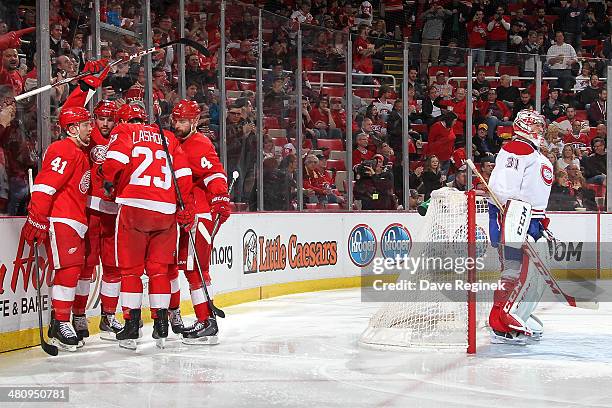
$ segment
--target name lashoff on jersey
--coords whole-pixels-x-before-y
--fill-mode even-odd
[[[436,282],[425,279],[420,279],[416,281],[401,279],[396,282],[389,283],[382,280],[373,280],[373,290],[382,291],[453,291],[451,290],[476,292],[481,291],[488,291],[505,290],[505,283],[500,280],[493,282],[485,282],[481,280],[472,283],[462,280],[455,280],[452,282]]]

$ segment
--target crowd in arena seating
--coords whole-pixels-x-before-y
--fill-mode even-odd
[[[603,80],[612,55],[612,1],[556,0],[474,1],[332,0],[263,0],[245,3],[228,1],[226,9],[226,96],[219,93],[220,15],[219,0],[186,0],[186,37],[207,45],[209,57],[187,47],[185,56],[187,97],[200,103],[203,113],[199,128],[220,146],[220,103],[226,103],[227,171],[242,173],[232,195],[237,210],[257,208],[257,138],[263,138],[264,210],[296,210],[299,193],[308,209],[342,208],[377,209],[414,208],[436,189],[446,185],[466,189],[465,165],[468,103],[474,111],[471,143],[476,161],[487,178],[494,165],[496,154],[512,135],[512,121],[520,109],[536,109],[535,71],[538,60],[542,62],[543,75],[541,111],[549,123],[544,150],[556,171],[550,210],[597,209],[606,185],[607,92]],[[20,36],[23,41],[3,44],[1,35],[35,26],[34,7],[0,5],[0,146],[0,213],[23,215],[27,198],[26,168],[34,167],[38,158],[35,97],[15,105],[10,97],[36,87],[35,36],[31,31]],[[76,75],[93,59],[88,47],[91,14],[85,3],[63,0],[50,1],[50,39],[52,82]],[[122,104],[143,102],[146,83],[142,59],[132,59],[113,68],[101,85],[101,97]],[[153,97],[165,120],[178,98],[178,53],[172,48],[153,54]],[[101,1],[100,20],[104,24],[137,33],[142,31],[141,1]],[[154,44],[161,44],[179,37],[177,1],[150,1]],[[143,35],[103,29],[100,57],[111,61],[144,49]],[[263,8],[263,135],[258,135],[255,69],[257,63],[258,7]],[[401,75],[389,68],[389,53],[403,51],[403,40],[409,41],[408,100],[401,100]],[[302,113],[303,157],[297,160],[297,67],[298,27],[302,34]],[[51,91],[51,114],[54,118],[70,91],[79,84],[75,81]],[[353,93],[348,101],[344,89],[348,38],[352,40]],[[409,128],[410,183],[403,183],[403,128]],[[466,57],[470,51],[475,65],[472,96],[467,94]],[[297,166],[303,166],[304,190],[297,192]],[[409,203],[402,202],[404,184],[410,184]],[[346,169],[346,151],[352,152],[353,169]],[[355,186],[347,186],[347,171],[354,171]],[[352,187],[356,203],[347,203],[346,191]],[[54,138],[61,137],[58,126],[51,129]],[[403,119],[403,103],[408,105],[408,118]],[[351,104],[352,117],[347,117],[347,104]],[[353,140],[346,140],[349,125]]]

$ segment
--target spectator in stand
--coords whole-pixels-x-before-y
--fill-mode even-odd
[[[488,80],[486,80],[486,73],[484,69],[480,68],[476,70],[476,78],[473,83],[473,90],[477,92],[473,93],[478,96],[483,100],[487,97],[486,95],[490,88],[490,84]]]
[[[457,117],[457,120],[455,124],[453,129],[456,135],[461,135],[465,134],[466,112],[466,90],[463,88],[457,88],[455,92],[455,96],[452,100],[448,101],[440,101],[440,105],[444,107],[449,111],[454,113]]]
[[[394,193],[394,181],[393,174],[389,166],[385,166],[383,156],[377,154],[374,159],[376,164],[373,168],[363,164],[356,167],[356,181],[353,192],[355,200],[361,200],[362,210],[396,210],[398,207],[397,199]]]
[[[571,44],[576,47],[580,46],[583,21],[585,17],[585,7],[577,0],[561,0],[561,8],[559,12],[559,26],[567,40],[569,44]]]
[[[472,142],[475,149],[474,156],[481,162],[486,158],[494,155],[495,151],[494,147],[490,145],[488,135],[488,125],[482,122],[478,127],[476,134],[473,138]]]
[[[525,54],[531,54],[534,56],[528,55],[522,55],[523,60],[521,66],[522,71],[521,75],[527,77],[535,77],[536,63],[538,56],[543,54],[544,52],[541,46],[537,41],[537,32],[534,30],[530,30],[527,37],[527,41],[523,41],[522,46],[519,51],[520,53]]]
[[[488,37],[487,47],[488,49],[488,61],[491,66],[497,63],[504,64],[506,63],[506,56],[508,36],[511,27],[510,24],[510,18],[504,15],[504,8],[502,5],[498,5],[495,13],[487,25]]]
[[[372,4],[368,1],[363,1],[359,7],[355,20],[355,24],[364,24],[368,26],[372,26],[373,18],[373,11]]]
[[[343,108],[342,98],[338,97],[331,97],[330,100],[330,108],[333,119],[337,129],[339,129],[342,133],[342,139],[346,135],[347,129],[347,117],[346,112]],[[357,125],[354,120],[351,120],[351,126],[353,131],[357,131]]]
[[[408,84],[413,87],[415,91],[415,95],[416,99],[423,99],[425,92],[425,86],[420,80],[418,76],[418,72],[417,68],[411,67],[408,72]]]
[[[285,86],[288,80],[283,76],[279,76],[274,79],[272,86],[269,91],[265,94],[263,103],[264,113],[267,116],[274,116],[282,120],[285,117],[286,105],[289,98],[285,90]]]
[[[242,108],[234,105],[232,105],[229,110],[227,118],[227,145],[226,149],[227,159],[227,170],[230,175],[235,169],[242,173],[244,164],[243,159],[247,146],[247,140],[255,130],[255,126],[251,123],[244,122],[242,117],[243,113]],[[234,188],[233,197],[233,202],[242,202],[243,197],[243,181],[244,177],[240,176],[241,181],[237,181],[236,188]]]
[[[554,35],[554,24],[546,20],[547,12],[545,7],[540,7],[535,11],[536,18],[534,22],[533,27],[540,28],[543,32],[550,33],[550,35]]]
[[[558,30],[555,34],[555,43],[547,50],[547,61],[550,66],[551,71],[550,74],[558,79],[557,86],[563,88],[564,91],[569,92],[574,85],[575,81],[574,77],[572,74],[572,65],[578,62],[576,52],[573,46],[564,42],[564,33]]]
[[[383,134],[386,134],[387,130],[386,127],[386,123],[383,119],[378,110],[377,105],[371,104],[367,107],[365,117],[372,120],[372,127],[375,132]]]
[[[53,56],[57,57],[61,55],[70,53],[70,44],[66,41],[62,39],[63,26],[59,23],[52,23],[50,26],[50,41],[49,46],[51,51],[53,51]]]
[[[588,86],[577,95],[578,102],[583,109],[587,109],[589,105],[595,101],[599,99],[599,93],[601,89],[601,84],[599,80],[599,76],[596,74],[592,74],[590,77],[590,82]]]
[[[448,100],[452,99],[454,89],[452,85],[448,83],[446,75],[444,71],[437,71],[436,74],[436,81],[432,86],[436,88],[439,96],[443,98],[443,100]]]
[[[598,138],[594,138],[591,143],[593,152],[588,156],[583,158],[581,164],[584,169],[584,175],[588,183],[600,184],[601,185],[606,185],[607,164],[606,161],[606,144],[604,139]]]
[[[402,157],[403,125],[402,114],[403,104],[401,99],[397,99],[394,103],[392,111],[387,120],[387,141],[389,145],[397,154],[398,160],[401,161]]]
[[[0,85],[8,85],[12,87],[14,96],[23,93],[24,80],[19,71],[20,62],[17,49],[11,48],[0,51],[2,58],[0,69]]]
[[[596,127],[596,132],[595,137],[598,137],[605,140],[607,139],[607,127],[605,123],[599,123]]]
[[[568,175],[566,171],[562,170],[557,170],[555,174],[555,180],[551,188],[547,209],[550,211],[573,211],[577,204],[574,195],[569,186]]]
[[[372,103],[376,106],[380,115],[385,122],[389,114],[393,107],[393,102],[392,98],[393,94],[393,90],[390,86],[386,85],[382,85],[379,89],[377,97]]]
[[[506,74],[501,75],[501,79],[500,84],[496,89],[498,100],[505,102],[511,109],[515,102],[519,100],[520,96],[520,91],[518,87],[511,85],[511,77]]]
[[[598,99],[590,104],[589,108],[587,111],[588,116],[590,125],[594,127],[601,122],[605,123],[607,120],[607,91],[604,87],[599,92]]]
[[[442,47],[440,57],[440,64],[444,66],[456,67],[459,66],[464,66],[466,57],[465,54],[465,49],[458,47],[457,39],[451,38],[449,41],[447,46]]]
[[[520,100],[515,102],[513,108],[512,119],[516,118],[517,113],[524,109],[528,109],[535,110],[535,101],[532,100],[530,91],[527,89],[523,89],[520,93]]]
[[[314,194],[310,194],[307,198],[310,203],[326,204],[329,203],[337,203],[342,204],[344,200],[329,177],[326,171],[318,170],[319,160],[315,155],[309,154],[304,158],[304,189],[314,191]]]
[[[285,172],[278,170],[277,158],[264,158],[263,164],[264,206],[263,210],[268,211],[286,211],[291,209],[289,205],[291,193],[290,180]],[[256,198],[251,197],[251,203],[255,205],[251,205],[251,210],[255,212],[256,208]],[[252,191],[256,192],[256,188]]]
[[[542,109],[541,113],[545,116],[548,122],[552,122],[565,114],[565,106],[558,101],[559,92],[557,89],[551,88],[548,92],[548,97],[546,101],[542,105]]]
[[[362,125],[359,131],[361,133],[367,134],[369,137],[370,143],[379,146],[384,143],[385,137],[382,133],[378,132],[374,129],[372,119],[365,117],[362,122]]]
[[[446,177],[440,169],[440,160],[434,155],[427,158],[424,164],[421,178],[422,182],[417,189],[419,193],[424,194],[424,200],[426,201],[430,198],[433,191],[441,188],[446,180]]]
[[[429,61],[433,66],[438,65],[438,61],[440,50],[440,42],[444,29],[445,19],[452,15],[451,11],[445,9],[438,0],[432,0],[430,8],[422,16],[424,23],[421,34],[421,54],[420,56],[421,72],[427,72]]]
[[[590,129],[589,125],[587,121],[583,121],[575,120],[572,124],[572,131],[568,133],[563,134],[563,143],[569,144],[581,152],[585,152],[590,145],[591,138],[590,133]]]
[[[563,148],[564,144],[560,136],[560,131],[559,127],[555,125],[554,121],[547,129],[540,147],[544,147],[548,151],[554,153],[558,158]]]
[[[584,63],[581,68],[580,75],[575,78],[576,82],[573,91],[576,93],[580,92],[587,88],[590,84],[590,80],[592,71],[591,65],[588,63]]]
[[[599,55],[600,58],[604,58],[608,60],[612,60],[612,31],[610,31],[610,32],[607,36],[603,42],[603,46]],[[609,9],[609,12],[612,13],[612,9]],[[608,17],[612,16],[608,13]]]
[[[468,41],[468,45],[472,50],[472,55],[476,65],[481,66],[485,65],[486,49],[488,33],[487,26],[484,22],[484,11],[480,10],[476,10],[473,19],[467,25]]]
[[[453,152],[456,137],[453,129],[457,116],[451,112],[443,114],[440,120],[431,125],[428,135],[428,153],[436,156],[440,161],[441,172],[446,175],[450,165],[450,159]]]
[[[481,161],[481,174],[487,183],[489,182],[492,172],[495,167],[495,156],[486,156]],[[476,177],[473,182],[474,188],[477,192],[488,193],[487,189],[480,179]]]
[[[415,124],[423,124],[423,119],[421,113],[421,106],[422,102],[417,101],[416,96],[415,90],[413,86],[409,84],[408,87],[408,98],[407,102],[408,104],[409,118],[409,122]]]
[[[497,94],[495,89],[490,89],[487,94],[487,100],[478,102],[477,105],[480,121],[486,123],[488,127],[488,132],[489,142],[495,145],[502,143],[497,136],[496,131],[498,126],[510,126],[513,124],[510,120],[512,113],[505,103],[497,99]]]
[[[467,165],[465,164],[459,168],[452,181],[446,183],[446,187],[453,188],[460,191],[466,191],[467,185]]]
[[[442,113],[440,106],[440,102],[442,101],[442,97],[439,96],[437,88],[434,86],[430,86],[428,89],[428,95],[423,99],[422,106],[422,115],[424,120],[426,124],[431,125]]]
[[[329,106],[329,100],[322,95],[317,106],[312,108],[310,112],[310,116],[315,128],[319,131],[319,138],[342,139],[342,133],[340,129],[338,129]]]
[[[374,64],[373,55],[376,51],[374,44],[368,41],[368,36],[369,28],[365,25],[359,26],[358,36],[353,46],[353,67],[358,73],[369,74],[382,72],[382,68],[379,64],[375,69]],[[371,77],[355,76],[355,83],[371,83]]]
[[[580,160],[576,157],[573,146],[567,144],[563,146],[563,147],[559,158],[555,166],[557,170],[565,170],[568,166],[573,165],[577,168],[581,167],[580,166]]]
[[[571,133],[573,129],[573,124],[576,119],[576,111],[574,107],[568,106],[565,111],[565,115],[561,116],[554,121],[556,127],[560,130],[562,134]]]

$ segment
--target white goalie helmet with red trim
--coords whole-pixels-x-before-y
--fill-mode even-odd
[[[524,138],[530,141],[538,148],[539,148],[544,136],[547,127],[545,118],[540,114],[537,111],[524,109],[518,112],[518,113],[513,123],[513,130],[515,136]]]

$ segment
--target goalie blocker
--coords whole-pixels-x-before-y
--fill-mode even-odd
[[[495,205],[489,204],[491,244],[498,248],[502,267],[502,288],[494,292],[494,303],[489,318],[489,324],[494,333],[492,341],[502,343],[527,344],[523,335],[536,340],[540,340],[543,330],[543,326],[540,320],[532,314],[537,306],[544,292],[545,284],[540,274],[535,271],[529,271],[530,264],[528,255],[523,251],[523,245],[529,236],[537,241],[543,235],[548,219],[531,219],[532,209],[530,204],[523,201],[510,199],[506,204],[503,217]]]

